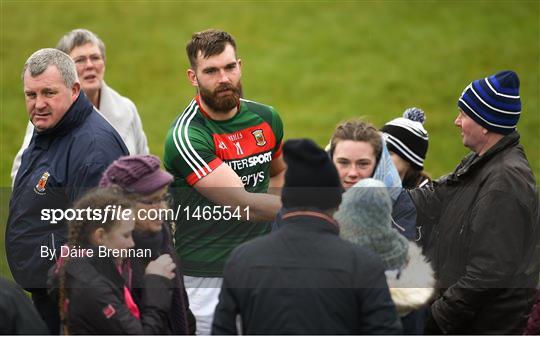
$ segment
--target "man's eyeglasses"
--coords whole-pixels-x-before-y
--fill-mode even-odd
[[[153,199],[140,199],[136,201],[138,202],[147,205],[158,205],[164,203],[168,203],[166,204],[171,205],[172,201],[172,197],[170,193],[165,193],[161,198]]]

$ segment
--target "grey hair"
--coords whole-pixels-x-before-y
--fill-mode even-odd
[[[54,66],[57,68],[61,75],[67,88],[72,88],[74,84],[79,82],[77,73],[74,61],[65,53],[57,49],[51,48],[44,48],[46,49],[41,49],[35,52],[29,57],[24,66],[22,74],[22,78],[24,82],[24,75],[28,69],[28,71],[33,78],[40,75],[47,70],[49,66]]]
[[[86,29],[74,29],[63,36],[59,41],[56,46],[56,48],[68,54],[76,47],[82,46],[86,44],[90,43],[99,47],[102,58],[105,59],[105,46],[102,40],[94,33]]]

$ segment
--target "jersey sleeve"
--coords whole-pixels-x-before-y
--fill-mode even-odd
[[[272,114],[272,121],[271,126],[274,133],[275,138],[276,142],[276,145],[272,151],[272,158],[276,158],[280,157],[282,153],[283,137],[284,134],[283,129],[283,124],[281,119],[277,111],[272,107],[270,107]]]
[[[169,132],[166,139],[164,161],[166,169],[175,176],[184,178],[189,185],[193,185],[206,176],[223,163],[216,155],[214,146],[211,135],[201,128],[194,126],[183,127],[180,122],[176,124]]]

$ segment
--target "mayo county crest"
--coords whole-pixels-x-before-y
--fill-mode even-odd
[[[252,131],[253,136],[255,137],[256,143],[259,146],[263,146],[267,143],[265,138],[264,137],[263,131],[262,129],[259,129]]]
[[[43,173],[40,179],[35,187],[35,192],[39,194],[46,194],[44,193],[45,191],[47,182],[50,175],[48,171],[47,171]]]

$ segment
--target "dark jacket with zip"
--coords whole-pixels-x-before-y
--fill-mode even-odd
[[[9,214],[6,230],[6,249],[9,266],[15,281],[24,288],[46,288],[47,270],[56,262],[54,257],[41,255],[41,247],[56,249],[56,255],[59,255],[59,248],[66,240],[67,228],[65,220],[53,223],[51,214],[42,218],[42,212],[51,209],[65,209],[71,206],[76,199],[89,189],[98,185],[102,172],[117,158],[128,153],[126,146],[116,131],[94,108],[82,91],[79,96],[56,126],[43,132],[34,133],[30,144],[23,154],[21,164],[16,177],[9,207]]]
[[[213,321],[212,334],[222,335],[238,333],[236,315],[240,315],[242,329],[241,333],[250,335],[259,334],[281,335],[304,334],[311,335],[336,334],[389,334],[396,335],[401,333],[401,323],[389,293],[382,264],[379,258],[363,248],[342,240],[338,235],[337,222],[322,213],[290,212],[283,215],[283,226],[279,230],[241,245],[234,250],[225,267],[223,284]]]
[[[66,283],[68,304],[67,305],[68,311],[67,318],[69,334],[86,335],[106,334],[110,335],[121,334],[125,335],[146,334],[164,334],[167,330],[167,319],[171,301],[171,281],[159,275],[143,275],[143,282],[144,287],[141,301],[138,305],[140,313],[140,319],[133,316],[126,304],[124,288],[126,284],[124,277],[119,273],[112,258],[99,257],[96,250],[94,257],[72,258],[66,262]]]
[[[539,269],[538,252],[534,253],[540,233],[536,182],[522,147],[519,143],[519,134],[514,132],[506,136],[481,156],[472,153],[465,157],[453,173],[434,182],[431,188],[410,190],[410,194],[417,208],[419,225],[426,226],[430,235],[424,248],[435,269],[439,293],[431,308],[431,317],[443,333],[456,334],[521,334],[523,330],[534,299],[534,289],[538,281]]]

